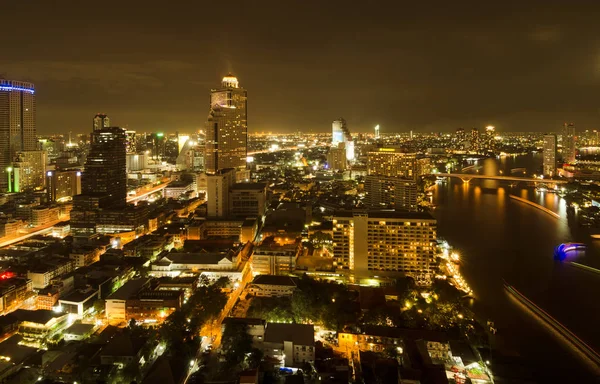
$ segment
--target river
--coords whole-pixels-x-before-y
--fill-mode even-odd
[[[445,238],[461,255],[462,274],[475,293],[474,312],[494,321],[498,331],[493,341],[495,350],[490,360],[492,369],[503,377],[522,377],[530,379],[522,382],[550,382],[583,383],[596,382],[597,378],[590,367],[565,344],[552,335],[537,319],[509,298],[502,287],[504,280],[515,287],[581,338],[596,351],[600,351],[600,301],[597,295],[600,287],[600,275],[578,269],[570,265],[553,261],[553,250],[556,245],[570,241],[580,241],[588,244],[588,252],[577,261],[595,267],[600,267],[600,240],[593,241],[568,217],[565,202],[557,194],[536,192],[533,188],[487,180],[473,180],[466,185],[459,179],[450,179],[447,183],[435,185],[432,202],[437,206],[432,212],[438,221],[438,236]],[[509,174],[512,168],[525,168],[531,172],[538,170],[541,164],[540,154],[483,160],[482,174]],[[540,210],[509,198],[511,193],[543,205],[560,214],[561,218],[557,219]]]

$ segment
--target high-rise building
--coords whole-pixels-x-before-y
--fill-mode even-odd
[[[379,148],[375,151],[368,152],[367,169],[368,175],[373,175],[391,177],[396,177],[405,179],[416,180],[417,175],[416,162],[416,153],[407,153],[395,148]]]
[[[557,140],[556,135],[550,134],[544,136],[543,151],[543,174],[551,177],[555,176],[556,172],[557,154]]]
[[[333,239],[334,247],[333,251],[334,259],[338,268],[354,271],[358,275],[384,275],[388,273],[402,273],[413,277],[418,280],[430,280],[435,272],[436,220],[428,214],[422,213],[403,213],[391,211],[363,211],[363,210],[336,212],[333,216]]]
[[[81,183],[82,195],[97,197],[100,208],[108,207],[123,206],[126,204],[127,191],[126,156],[125,130],[117,127],[110,127],[96,130],[91,135],[91,147],[87,157]]]
[[[210,101],[210,109],[206,125],[206,157],[205,164],[207,173],[215,173],[222,169],[233,168],[237,170],[245,170],[247,158],[247,91],[239,86],[237,78],[231,74],[223,78],[221,88],[211,90]]]
[[[32,151],[38,149],[36,133],[36,104],[34,84],[26,82],[0,79],[0,191],[4,192],[8,190],[8,178],[7,171],[14,160],[17,153],[21,151]]]
[[[109,117],[105,114],[96,114],[93,120],[93,131],[99,130],[104,128],[108,128],[111,126]]]
[[[207,191],[206,195],[207,205],[207,217],[227,217],[230,213],[230,206],[229,189],[235,182],[235,169],[231,168],[219,170],[212,174],[207,174]]]
[[[380,128],[379,124],[375,126],[375,139],[378,140],[380,139]]]
[[[137,152],[136,139],[136,131],[131,130],[127,130],[125,131],[126,139],[126,153],[130,154],[131,153],[135,153]]]
[[[574,163],[576,159],[576,129],[574,123],[564,123],[563,127],[562,136],[562,152],[563,162],[568,163]]]
[[[327,155],[327,162],[329,169],[336,171],[342,171],[347,169],[347,159],[346,152],[345,143],[341,142],[336,146],[333,145],[331,146]]]
[[[11,167],[7,168],[8,174],[8,192],[17,192],[37,190],[41,190],[45,185],[45,169],[47,161],[47,152],[40,150],[22,151],[17,153]]]
[[[56,201],[65,200],[81,193],[81,172],[76,170],[55,170],[46,172],[46,181],[48,200],[52,202]]]
[[[351,135],[348,129],[345,119],[341,118],[333,121],[332,126],[332,147],[339,147],[339,143],[344,143],[346,154],[346,159],[349,161],[353,161],[355,158],[354,143]]]
[[[366,197],[365,201],[367,206],[375,208],[391,208],[408,211],[417,211],[417,185],[415,181],[403,179],[395,177],[390,177],[371,175],[365,176],[365,193]]]

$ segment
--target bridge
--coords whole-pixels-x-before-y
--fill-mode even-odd
[[[451,177],[460,178],[463,182],[467,183],[473,179],[482,179],[503,181],[512,182],[528,182],[535,183],[558,184],[564,184],[568,183],[568,180],[541,179],[537,178],[518,177],[497,175],[485,175],[462,173],[436,173],[435,176],[440,177]]]

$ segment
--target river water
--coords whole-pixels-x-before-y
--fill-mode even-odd
[[[521,185],[514,186],[490,180],[473,180],[466,185],[459,179],[450,179],[446,183],[436,185],[432,199],[436,207],[432,213],[438,220],[438,235],[446,239],[461,255],[462,273],[475,294],[474,308],[477,314],[494,321],[498,331],[493,341],[495,349],[491,359],[492,370],[500,376],[515,378],[504,382],[518,382],[516,378],[527,378],[526,382],[554,382],[577,383],[600,382],[592,369],[567,345],[550,332],[533,316],[513,301],[503,290],[504,279],[554,317],[596,350],[600,352],[600,276],[553,260],[553,247],[564,242],[575,241],[588,243],[588,250],[577,262],[600,268],[600,240],[593,240],[578,227],[567,213],[565,201],[556,194],[536,192],[533,188]],[[542,163],[540,154],[484,160],[481,173],[510,175],[510,169],[525,168],[531,172],[537,171]],[[560,220],[540,210],[509,198],[510,193],[543,205],[561,215]]]

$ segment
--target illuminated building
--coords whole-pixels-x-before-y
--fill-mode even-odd
[[[428,214],[422,213],[406,213],[390,211],[356,211],[337,211],[333,216],[333,250],[334,260],[338,268],[350,270],[361,276],[384,275],[388,273],[402,273],[412,277],[419,281],[431,279],[435,269],[436,220]]]
[[[11,167],[8,167],[8,192],[17,192],[39,190],[43,188],[45,184],[45,169],[47,156],[46,151],[36,150],[30,151],[21,151],[17,153]]]
[[[40,206],[32,208],[31,213],[31,224],[34,227],[40,226],[52,223],[58,221],[59,217],[60,208],[57,206],[50,207],[46,206]]]
[[[105,114],[96,114],[93,120],[93,131],[100,130],[104,128],[108,128],[111,126],[109,117]]]
[[[33,287],[31,280],[23,278],[15,277],[11,272],[4,272],[0,277],[0,314],[5,314],[21,306],[31,292]]]
[[[417,175],[416,164],[416,155],[413,153],[406,153],[394,148],[380,148],[376,151],[372,151],[368,153],[367,170],[368,175],[373,175],[391,177],[396,177],[406,179],[416,180]]]
[[[378,125],[376,125],[374,131],[375,129],[375,139],[378,140],[380,139],[380,126]]]
[[[556,135],[549,134],[551,135],[544,135],[543,150],[543,174],[551,177],[555,176],[556,172],[557,152],[557,140]]]
[[[127,130],[125,131],[126,139],[126,153],[128,154],[137,152],[136,137],[136,131],[131,130]]]
[[[222,169],[233,168],[237,170],[245,170],[247,155],[247,91],[239,86],[237,78],[230,74],[223,78],[221,88],[211,90],[210,101],[210,109],[206,125],[206,140],[205,165],[207,173],[214,173]]]
[[[354,147],[354,143],[350,133],[347,126],[345,119],[341,118],[340,119],[334,120],[332,124],[332,147],[339,147],[339,143],[343,143],[346,151],[346,159],[349,161],[353,161],[355,158]]]
[[[254,248],[251,260],[252,270],[254,274],[280,275],[278,274],[286,275],[291,274],[294,270],[296,265],[296,261],[302,250],[300,243],[281,245],[277,243],[263,244]]]
[[[367,175],[365,179],[365,184],[366,204],[371,207],[380,208],[392,208],[410,211],[416,211],[417,207],[417,185],[415,181],[398,178],[372,175]]]
[[[25,82],[0,79],[0,189],[3,193],[8,190],[8,183],[7,170],[11,165],[17,153],[21,151],[33,151],[38,149],[38,143],[36,133],[36,104],[34,84]]]
[[[337,146],[331,146],[327,155],[327,162],[329,169],[336,171],[342,171],[347,169],[347,159],[346,152],[345,143],[342,142],[337,144]]]
[[[315,343],[314,341],[315,329],[314,325],[280,323],[267,323],[264,336],[263,351],[265,355],[273,361],[278,361],[281,367],[285,367],[300,366],[307,363],[314,363],[315,357]]]
[[[207,202],[207,217],[225,217],[230,214],[229,197],[229,189],[235,182],[235,171],[232,167],[228,169],[221,169],[212,174],[207,175],[207,194],[206,198]]]
[[[135,153],[128,153],[126,156],[126,168],[127,172],[132,172],[141,171],[148,168],[148,156],[143,153],[139,154]]]
[[[70,199],[72,197],[81,193],[81,172],[74,170],[55,170],[46,172],[46,189],[47,187],[48,200],[52,202],[57,201]]]
[[[475,152],[479,151],[480,147],[480,143],[479,132],[478,128],[472,128],[471,132],[470,145],[470,150]]]
[[[576,158],[576,129],[574,123],[564,123],[562,134],[562,155],[564,163],[574,163]]]

